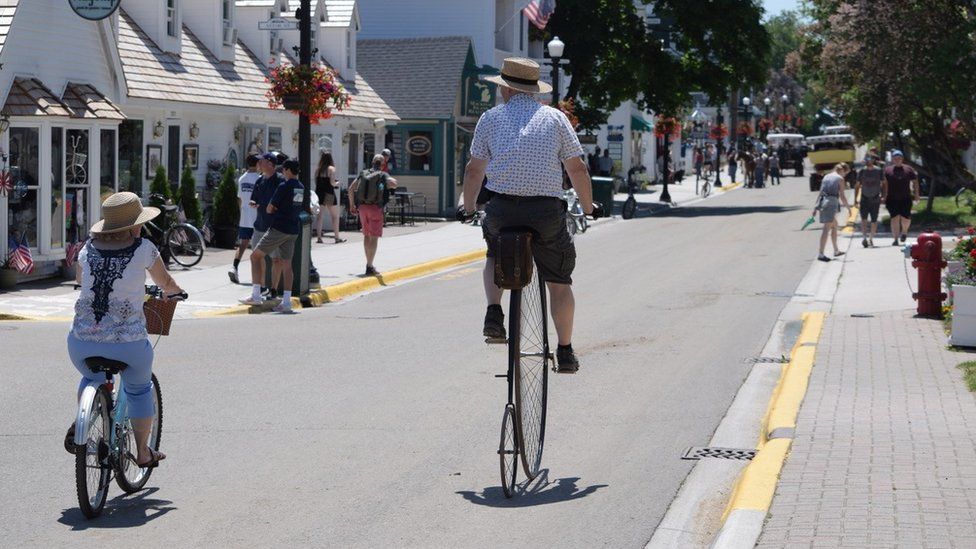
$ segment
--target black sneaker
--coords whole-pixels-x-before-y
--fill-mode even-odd
[[[899,243],[897,238],[895,238],[892,244],[892,246],[898,246],[898,242]]]
[[[866,248],[869,246],[867,238],[863,238],[862,241],[862,245],[865,249]]]
[[[579,363],[571,346],[558,346],[556,354],[557,362],[557,373],[565,373],[569,374],[576,373],[579,368]]]
[[[365,272],[364,276],[373,276],[378,275],[378,271],[372,266],[368,265],[365,270]]]
[[[484,322],[483,334],[486,338],[493,339],[506,339],[506,331],[504,325],[504,314],[500,305],[490,305],[487,309]]]
[[[230,279],[232,283],[237,284],[239,284],[239,280],[238,271],[235,269],[228,271],[229,280]]]
[[[904,234],[902,234],[900,238],[900,241],[905,244],[907,236]]]

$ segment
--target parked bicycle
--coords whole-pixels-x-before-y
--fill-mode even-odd
[[[154,194],[150,197],[153,204],[160,204],[163,229],[152,221],[145,223],[145,229],[149,238],[157,247],[166,262],[172,259],[178,264],[186,268],[192,267],[201,261],[206,247],[201,232],[191,224],[181,220],[177,206],[164,199],[161,195]]]
[[[136,444],[135,435],[128,415],[126,395],[114,382],[114,377],[129,367],[126,363],[101,357],[89,357],[84,362],[94,372],[102,372],[106,376],[103,382],[91,382],[85,386],[79,399],[75,427],[74,448],[67,448],[75,454],[76,490],[81,511],[89,519],[99,516],[107,500],[109,486],[114,477],[120,489],[130,494],[143,489],[154,469],[138,466],[135,457]],[[148,445],[156,452],[160,447],[163,413],[160,383],[153,373],[152,380],[155,415]],[[150,334],[166,335],[170,319],[147,319]],[[156,286],[147,286],[148,301],[163,299],[162,291]],[[168,297],[169,300],[180,301],[187,299],[186,292]],[[156,309],[147,306],[147,312]],[[153,329],[154,324],[161,329]]]

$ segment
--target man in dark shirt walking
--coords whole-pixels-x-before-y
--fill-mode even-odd
[[[873,238],[877,232],[878,218],[881,202],[882,186],[884,175],[883,169],[877,167],[875,157],[869,154],[865,160],[866,165],[858,174],[855,189],[855,205],[860,207],[861,228],[862,236],[862,247],[874,247]],[[870,232],[868,232],[867,225],[870,217]]]
[[[882,200],[885,204],[891,218],[891,228],[894,239],[892,245],[896,246],[901,242],[905,242],[911,222],[912,209],[913,203],[920,201],[920,194],[919,183],[917,174],[912,167],[904,164],[903,153],[899,150],[894,150],[891,155],[892,159],[892,164],[884,169],[884,183],[882,187]]]

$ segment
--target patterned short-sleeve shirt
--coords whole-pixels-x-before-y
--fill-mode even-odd
[[[485,113],[478,122],[471,146],[471,156],[488,161],[486,173],[488,180],[487,189],[499,193],[517,196],[536,196],[561,197],[563,193],[562,161],[585,153],[574,130],[565,115],[557,109],[542,105],[529,95],[519,94],[510,98],[507,103],[493,108]]]

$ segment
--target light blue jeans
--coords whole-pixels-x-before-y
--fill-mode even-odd
[[[131,419],[151,418],[155,414],[151,380],[154,351],[148,339],[133,342],[119,343],[82,341],[69,332],[67,339],[68,353],[71,361],[82,376],[79,386],[79,393],[91,380],[100,383],[105,381],[105,374],[101,372],[96,373],[90,370],[85,363],[85,359],[98,356],[127,363],[128,367],[121,373],[122,387],[127,399],[128,415]]]

